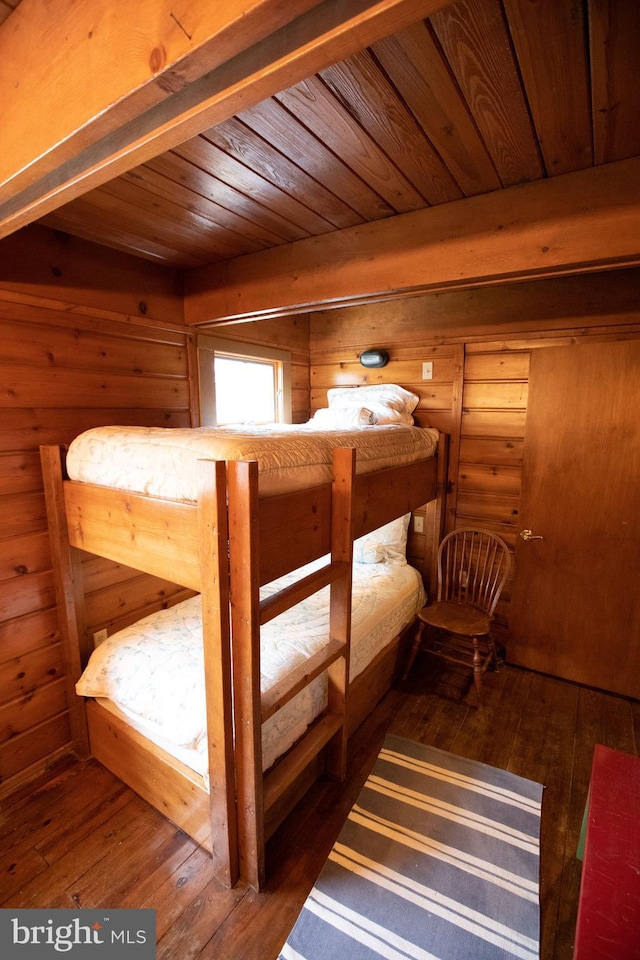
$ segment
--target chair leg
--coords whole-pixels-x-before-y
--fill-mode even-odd
[[[478,637],[473,637],[473,660],[474,682],[479,706],[482,707],[482,689],[481,691],[482,681],[483,667],[479,641]]]
[[[422,643],[425,626],[422,622],[419,622],[418,628],[415,633],[412,645],[402,677],[403,680],[406,680],[409,674]]]

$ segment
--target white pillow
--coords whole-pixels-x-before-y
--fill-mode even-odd
[[[333,409],[325,408],[318,409],[310,422],[319,428],[328,430],[345,429],[369,425],[374,422],[372,411],[366,408],[352,405]]]
[[[418,396],[396,384],[375,384],[352,388],[332,388],[327,391],[328,403],[330,408],[354,405],[371,409],[371,404],[381,404],[403,414],[408,415],[412,414],[419,401]]]
[[[345,409],[353,407],[365,407],[372,412],[372,422],[376,424],[386,424],[401,423],[410,425],[414,423],[412,413],[419,401],[418,396],[396,384],[375,384],[361,387],[349,388],[330,388],[327,393],[329,409]]]
[[[386,524],[366,535],[355,540],[353,546],[353,561],[361,563],[389,563],[399,565],[406,565],[406,551],[408,530],[411,514],[409,513]]]
[[[391,424],[402,424],[413,425],[414,421],[413,416],[409,413],[402,412],[389,405],[370,401],[371,413],[371,422],[378,425]]]

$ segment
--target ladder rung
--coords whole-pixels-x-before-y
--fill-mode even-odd
[[[267,774],[264,784],[264,811],[268,810],[294,781],[307,765],[326,745],[331,739],[343,726],[343,717],[335,714],[325,714],[277,765],[271,773]]]
[[[262,626],[277,616],[346,574],[350,571],[350,564],[343,562],[331,562],[326,565],[262,601],[260,605],[260,622]]]
[[[267,720],[339,658],[346,655],[346,644],[336,640],[331,640],[322,650],[305,660],[297,667],[262,694],[262,724]]]

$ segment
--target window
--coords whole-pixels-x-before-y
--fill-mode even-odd
[[[207,426],[222,426],[241,423],[256,423],[291,422],[290,354],[285,351],[201,335],[198,339],[201,411],[201,423]]]

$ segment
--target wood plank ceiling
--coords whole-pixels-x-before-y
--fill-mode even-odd
[[[460,0],[437,14],[342,61],[46,215],[41,224],[177,268],[192,268],[422,208],[640,155],[640,3],[636,0]],[[16,0],[0,0],[0,20],[5,6],[17,6]]]

